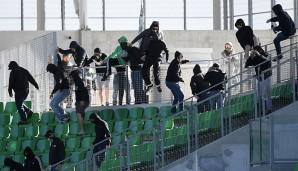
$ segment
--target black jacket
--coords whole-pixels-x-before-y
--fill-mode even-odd
[[[205,74],[204,80],[209,82],[210,83],[210,87],[215,86],[216,87],[211,88],[210,91],[215,90],[224,90],[224,84],[220,84],[218,83],[224,82],[222,81],[226,80],[226,74],[224,73],[219,69],[213,69],[209,71]],[[216,86],[214,85],[217,85],[218,84],[220,85]]]
[[[245,25],[237,31],[236,34],[237,39],[243,49],[245,49],[245,45],[255,46],[254,45],[253,36],[254,36],[252,28],[249,26],[245,26]]]
[[[65,148],[63,141],[56,137],[53,137],[53,140],[50,147],[49,158],[49,164],[53,165],[65,159],[66,155]]]
[[[107,57],[107,54],[103,53],[102,52],[100,56],[98,55],[93,55],[90,59],[89,58],[86,62],[84,66],[88,66],[93,62],[95,62],[95,67],[106,66],[106,63],[101,63],[103,64],[99,65],[96,63],[102,61]],[[96,73],[105,73],[107,69],[103,67],[104,68],[96,68]]]
[[[105,121],[98,118],[97,117],[94,121],[95,127],[95,131],[96,135],[95,139],[93,143],[93,145],[98,143],[108,138],[110,138],[110,133],[107,123]],[[105,141],[107,142],[104,142],[107,146],[108,142],[109,141]]]
[[[273,22],[279,22],[279,26],[275,29],[278,31],[282,31],[284,35],[289,36],[293,35],[297,32],[296,31],[295,25],[292,19],[288,14],[287,12],[283,11],[282,6],[279,4],[278,4],[274,6],[273,7],[272,9],[276,15],[276,17],[271,18],[270,21]]]
[[[192,92],[193,95],[197,94],[205,90],[209,87],[209,83],[204,80],[204,76],[201,72],[199,65],[196,65],[193,70],[194,74],[191,79],[190,85]]]
[[[42,164],[40,158],[34,154],[34,153],[30,147],[26,147],[24,150],[24,155],[26,158],[24,161],[24,167],[25,171],[41,171],[42,169]]]
[[[10,171],[25,171],[23,165],[17,162],[16,162],[10,158],[6,158],[4,161],[4,165],[10,167]]]
[[[166,61],[168,61],[169,56],[169,52],[167,48],[165,43],[163,41],[159,40],[158,39],[156,35],[156,39],[152,40],[150,40],[148,48],[146,51],[146,56],[150,57],[151,58],[159,58],[159,61],[161,57],[160,56],[160,55],[163,50],[166,54]]]
[[[87,88],[84,83],[82,79],[81,79],[79,75],[78,70],[73,70],[70,74],[71,78],[72,77],[75,84],[75,94],[77,103],[79,101],[85,101],[89,102],[89,96]]]
[[[143,59],[142,61],[141,58],[144,54],[136,47],[133,47],[128,50],[128,55],[130,59],[130,67],[132,71],[137,71],[141,70],[141,66],[140,64],[144,63]]]
[[[74,58],[74,60],[77,66],[80,67],[82,64],[87,55],[85,49],[84,50],[81,46],[80,47],[76,41],[72,41],[69,46],[70,49],[66,50],[64,50],[60,48],[57,50],[62,54],[72,54],[72,55]],[[72,47],[73,49],[74,47],[75,51],[71,50]]]
[[[52,93],[53,95],[56,91],[61,90],[67,89],[71,88],[69,86],[69,82],[67,78],[68,77],[65,77],[63,70],[59,69],[58,67],[53,64],[49,64],[47,68],[47,69],[50,73],[54,74],[54,78],[56,83],[54,89],[53,88]]]
[[[245,64],[245,67],[251,66],[256,66],[260,64],[262,65],[255,67],[255,70],[257,77],[258,80],[262,80],[261,75],[262,72],[267,69],[271,68],[271,60],[266,58],[264,55],[259,55],[252,53],[252,54],[247,60]],[[264,73],[264,79],[268,78],[268,77],[272,76],[272,70],[270,70]],[[264,64],[261,64],[262,62]]]
[[[180,63],[176,60],[178,59],[173,59],[168,68],[166,77],[166,81],[171,82],[184,82],[184,81],[181,76],[181,72]],[[189,62],[189,60],[182,60],[181,64],[183,64]]]
[[[12,89],[15,90],[25,90],[29,88],[29,82],[33,85],[38,89],[38,85],[35,80],[32,76],[28,71],[28,70],[25,69],[21,67],[20,68],[17,64],[10,69],[12,69],[10,74],[9,81],[8,91],[11,95],[12,91]]]

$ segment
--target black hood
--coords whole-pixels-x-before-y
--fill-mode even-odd
[[[24,156],[27,158],[34,158],[35,156],[35,155],[32,149],[28,146],[24,149]]]
[[[181,52],[177,51],[176,50],[174,57],[174,59],[178,59],[179,55],[180,57]]]
[[[273,6],[272,9],[276,15],[279,15],[283,13],[283,10],[281,5],[280,4],[276,4],[278,5]]]
[[[18,62],[12,61],[11,61],[8,66],[8,69],[11,70],[18,68],[20,66],[16,63]]]
[[[49,72],[53,74],[55,74],[58,69],[57,66],[56,66],[53,64],[48,64],[46,68],[47,72]]]
[[[153,27],[158,27],[159,29],[159,22],[157,21],[153,21],[150,27],[151,30]]]
[[[195,75],[196,75],[202,72],[200,67],[197,63],[193,69],[194,76]]]
[[[238,26],[236,25],[242,24],[242,26],[245,26],[245,21],[244,23],[243,19],[237,19],[235,25],[236,28]]]
[[[76,41],[72,41],[69,46],[69,48],[79,49],[78,48],[79,46],[77,42]]]

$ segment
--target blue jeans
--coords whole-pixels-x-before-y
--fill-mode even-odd
[[[94,146],[93,150],[93,154],[94,154],[101,151],[102,149],[103,151],[106,147],[105,142],[103,142],[99,144],[95,146]],[[104,160],[105,156],[105,152],[101,153],[96,156],[96,164],[99,168],[100,166],[102,161]]]
[[[180,101],[181,103],[179,105],[179,110],[182,111],[184,107],[183,101],[184,99],[184,94],[179,84],[179,82],[170,82],[166,81],[166,85],[171,91],[174,97],[174,99],[172,105],[171,113],[176,113],[176,106]]]
[[[276,37],[273,41],[275,46],[277,55],[281,54],[281,49],[280,42],[289,38],[289,37],[285,35],[283,34],[285,33],[282,32],[278,33]]]
[[[211,108],[213,110],[215,110],[216,108],[216,102],[217,104],[217,109],[224,107],[223,106],[223,98],[224,98],[222,93],[220,93],[220,90],[211,90],[209,94],[209,98],[210,97],[214,95],[218,94],[217,96],[210,100]],[[221,97],[222,95],[222,99]]]
[[[29,93],[29,89],[25,89],[27,90],[14,90],[15,94],[15,103],[18,110],[18,112],[22,121],[26,121],[27,120],[26,113],[30,111],[30,109],[23,103],[27,97]]]
[[[54,96],[51,102],[50,101],[50,105],[56,116],[59,120],[61,120],[65,118],[66,116],[63,114],[65,113],[63,109],[59,106],[60,101],[61,102],[70,95],[70,90],[68,89],[62,89],[64,90],[57,91]]]

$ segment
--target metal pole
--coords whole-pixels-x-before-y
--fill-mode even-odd
[[[146,0],[143,0],[144,16],[144,28],[146,28]]]
[[[152,153],[153,157],[154,165],[154,170],[158,170],[156,168],[157,161],[156,163],[156,145],[157,141],[156,136],[156,131],[154,130],[156,130],[154,126],[153,131],[153,155]],[[160,140],[163,142],[163,139]]]
[[[186,0],[184,0],[184,30],[188,30],[186,28]]]
[[[191,128],[190,123],[190,114],[188,110],[187,112],[187,137],[188,143],[187,141],[188,149],[188,154],[190,154],[190,126]]]
[[[102,0],[102,5],[103,15],[102,13],[103,17],[102,15],[103,25],[103,31],[105,31],[105,22],[106,18],[105,13],[105,0]]]
[[[234,30],[234,0],[229,0],[229,5],[230,9],[229,7],[230,17],[230,30]]]
[[[248,0],[248,24],[252,29],[253,27],[253,13],[252,2],[253,4],[252,0]]]
[[[294,4],[294,21],[296,24],[296,28],[298,28],[298,24],[297,26],[298,20],[298,0],[293,0]]]
[[[164,135],[163,137],[165,125],[164,124],[165,120],[161,120],[160,125],[161,129],[160,127],[160,134],[161,138],[160,136],[161,141],[160,145],[161,143],[160,151],[161,149],[161,156],[162,160],[161,167],[165,166],[164,155],[164,140],[163,142],[164,138]]]
[[[269,119],[270,125],[269,123],[270,129],[269,129],[270,131],[270,142],[269,140],[270,144],[270,167],[272,171],[274,164],[274,115],[273,115],[269,117]]]
[[[223,14],[224,26],[224,30],[228,30],[228,7],[227,3],[228,5],[228,0],[223,0]]]
[[[270,10],[275,4],[275,0],[271,0],[271,7]],[[273,11],[271,9],[271,17],[272,19],[275,15]]]
[[[21,0],[21,31],[25,30],[24,29],[24,2],[23,1],[25,0]]]
[[[122,144],[123,143],[119,144],[120,156],[120,170],[122,170],[122,166],[123,162],[122,164],[123,160],[122,147],[123,149]]]
[[[243,53],[241,53],[240,56],[240,84],[241,82],[240,87],[240,93],[244,92],[243,91],[243,81],[242,83],[243,79]]]
[[[129,139],[127,136],[126,140],[127,138],[127,171],[130,171],[130,148],[129,150],[130,146]]]
[[[130,96],[129,91],[129,81],[128,76],[129,78],[128,71],[128,65],[125,66],[126,70],[125,74],[126,74],[125,82],[124,86],[125,84],[126,94],[126,104],[129,104],[130,103],[129,98],[129,94]]]
[[[65,0],[61,0],[61,14],[62,26],[62,30],[65,30]]]
[[[256,78],[252,78],[253,80],[254,95],[254,106],[255,112],[254,110],[255,116],[254,115],[255,119],[258,118],[258,114],[257,116],[258,110],[257,111],[258,105],[258,94],[257,90],[258,92],[257,87],[257,82]]]

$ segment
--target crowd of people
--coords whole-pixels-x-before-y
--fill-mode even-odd
[[[98,89],[101,104],[104,104],[103,91],[105,89],[105,105],[109,105],[109,86],[112,66],[116,69],[113,82],[114,86],[113,91],[113,105],[122,105],[124,92],[130,90],[127,76],[125,72],[128,64],[132,72],[131,78],[134,90],[135,102],[137,104],[148,102],[146,95],[153,86],[149,74],[152,65],[153,69],[154,82],[158,91],[162,92],[159,76],[159,68],[161,60],[161,53],[165,52],[167,63],[169,58],[169,51],[164,40],[164,36],[159,26],[159,21],[154,21],[149,28],[140,33],[130,44],[125,36],[121,36],[118,40],[119,44],[109,56],[98,47],[94,49],[94,55],[89,58],[85,50],[76,41],[72,41],[67,50],[57,48],[57,65],[49,63],[45,70],[54,75],[55,85],[50,95],[51,100],[50,105],[56,117],[61,123],[69,121],[70,117],[68,113],[61,107],[61,102],[68,98],[68,104],[71,106],[73,100],[72,95],[74,91],[75,97],[75,107],[77,116],[81,129],[79,135],[85,134],[84,123],[85,110],[90,104],[92,95],[90,91]],[[235,54],[232,42],[227,42],[224,46],[224,50],[221,54],[222,60],[220,63],[214,63],[204,75],[200,67],[197,63],[193,69],[193,75],[190,82],[190,87],[194,96],[197,100],[198,104],[198,111],[203,112],[223,107],[224,97],[223,92],[227,78],[235,76],[234,85],[239,81],[237,75],[239,72],[239,60]],[[245,67],[255,66],[256,74],[261,87],[260,92],[266,101],[266,110],[271,110],[272,106],[270,94],[271,77],[272,71],[266,71],[262,77],[261,73],[271,67],[271,57],[261,48],[259,39],[255,36],[251,27],[246,25],[242,19],[238,19],[235,24],[238,30],[236,36],[238,41],[245,52]],[[16,106],[20,115],[21,121],[17,123],[20,125],[28,124],[27,120],[32,116],[33,112],[24,104],[29,92],[29,82],[39,90],[38,84],[27,70],[19,66],[16,61],[11,61],[8,66],[11,71],[9,81],[9,86],[8,91],[11,98],[14,90]],[[184,94],[179,82],[185,82],[181,75],[181,69],[180,65],[191,61],[183,59],[183,54],[177,50],[174,55],[174,59],[170,63],[166,75],[165,84],[169,89],[174,97],[171,112],[173,114],[184,109],[183,101],[184,99]],[[279,60],[282,58],[280,42],[295,34],[296,31],[294,23],[287,13],[282,9],[281,5],[277,4],[272,9],[277,16],[266,21],[269,22],[279,22],[279,26],[273,28],[273,32],[278,33],[274,41],[278,58],[275,60]],[[110,136],[109,130],[105,121],[94,113],[90,115],[89,120],[95,124],[95,129],[96,137],[94,143],[94,153],[103,150],[111,141],[99,143]],[[65,158],[65,148],[63,142],[55,136],[53,130],[48,130],[45,136],[51,141],[50,154],[50,161],[49,165],[53,165],[52,171],[61,165],[54,165]],[[5,161],[5,165],[18,170],[42,170],[40,159],[36,156],[29,146],[24,152],[26,158],[24,166],[16,163],[8,157]],[[142,38],[139,48],[131,46]],[[130,93],[126,92],[127,96],[126,103],[130,105]],[[89,65],[95,63],[96,70],[94,71]],[[71,58],[73,58],[75,64],[71,63]],[[143,79],[146,87],[144,90]],[[97,163],[99,166],[101,159]],[[228,77],[226,72],[229,72]]]

